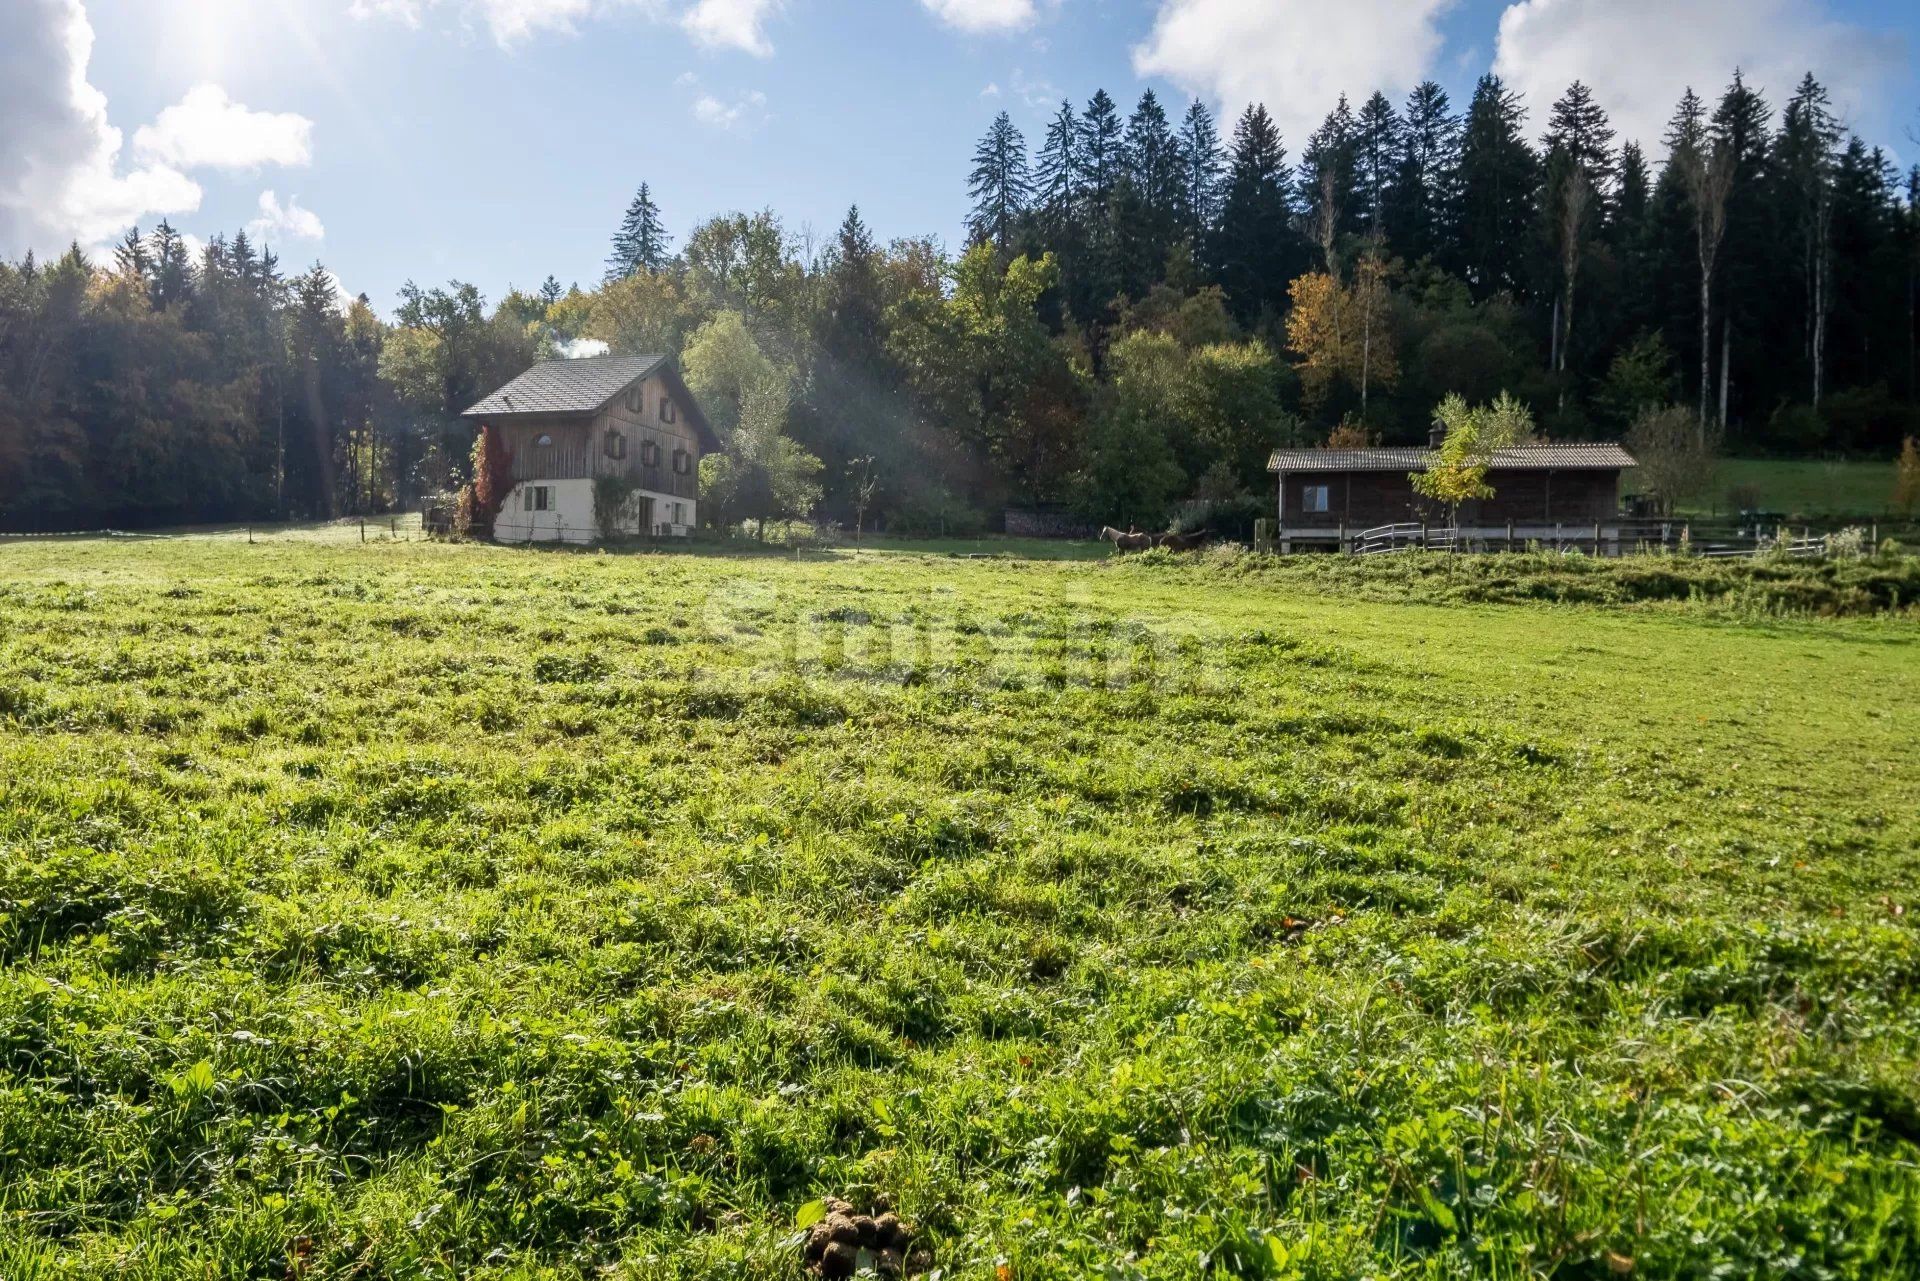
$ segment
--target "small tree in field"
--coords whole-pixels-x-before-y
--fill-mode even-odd
[[[1435,409],[1435,421],[1446,433],[1434,459],[1425,471],[1409,474],[1415,491],[1442,504],[1448,511],[1450,524],[1457,525],[1459,507],[1468,500],[1492,498],[1495,492],[1485,476],[1495,452],[1529,440],[1534,430],[1529,407],[1504,392],[1491,404],[1472,408],[1459,394],[1449,394]]]
[[[1637,461],[1640,479],[1662,515],[1672,515],[1678,501],[1704,492],[1714,479],[1720,433],[1717,425],[1709,424],[1703,432],[1688,412],[1676,406],[1643,409],[1635,418],[1626,439]]]
[[[1913,437],[1906,437],[1897,465],[1893,502],[1896,509],[1911,517],[1920,505],[1920,441]]]

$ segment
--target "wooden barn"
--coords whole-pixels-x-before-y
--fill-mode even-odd
[[[535,365],[464,412],[468,422],[498,431],[511,456],[512,487],[494,522],[494,539],[504,542],[553,541],[588,543],[600,537],[595,510],[595,482],[602,477],[624,477],[630,491],[615,527],[622,533],[684,537],[697,523],[698,471],[702,454],[722,447],[669,358],[660,354],[549,360]]]
[[[1623,472],[1637,463],[1619,443],[1541,443],[1524,444],[1496,452],[1486,474],[1495,496],[1462,505],[1453,535],[1466,542],[1498,545],[1529,541],[1557,544],[1574,541],[1604,550],[1621,542],[1620,483]],[[1274,451],[1267,470],[1277,477],[1277,531],[1281,551],[1351,549],[1362,534],[1390,527],[1447,527],[1446,509],[1414,491],[1411,475],[1425,470],[1437,451],[1430,447],[1379,447],[1347,449],[1283,449]]]

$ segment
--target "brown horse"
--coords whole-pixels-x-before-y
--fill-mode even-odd
[[[1123,553],[1148,550],[1155,545],[1153,535],[1132,531],[1121,531],[1110,526],[1103,526],[1100,532],[1100,538],[1113,544],[1117,551]]]
[[[1170,551],[1181,552],[1196,550],[1204,546],[1211,539],[1211,531],[1199,530],[1186,533],[1172,532],[1156,536],[1155,545]]]

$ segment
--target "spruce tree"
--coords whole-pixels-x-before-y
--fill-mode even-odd
[[[1773,145],[1772,170],[1778,185],[1781,229],[1791,246],[1802,301],[1797,334],[1811,403],[1817,406],[1823,389],[1826,324],[1832,302],[1830,249],[1834,174],[1841,128],[1831,112],[1828,92],[1809,74],[1804,77],[1783,111],[1781,129]]]
[[[1459,160],[1460,121],[1452,113],[1447,94],[1435,81],[1424,81],[1410,92],[1402,117],[1400,154],[1386,203],[1385,218],[1387,237],[1399,254],[1411,262],[1444,255],[1443,235],[1445,221],[1454,204]]]
[[[1198,245],[1211,232],[1217,213],[1220,178],[1223,163],[1217,129],[1211,113],[1202,101],[1196,99],[1191,102],[1183,120],[1178,140],[1182,173],[1181,210],[1183,227]]]
[[[1308,139],[1297,177],[1299,202],[1312,229],[1312,238],[1321,245],[1324,270],[1338,274],[1333,248],[1339,236],[1356,228],[1361,215],[1356,146],[1358,129],[1346,96],[1341,94],[1334,109]]]
[[[1525,112],[1518,94],[1508,90],[1497,75],[1482,75],[1469,106],[1462,131],[1457,201],[1451,234],[1461,269],[1475,297],[1483,299],[1502,292],[1522,293],[1526,276],[1526,249],[1538,183],[1539,161],[1523,135]]]
[[[1084,249],[1072,291],[1077,294],[1076,313],[1089,318],[1104,312],[1124,287],[1116,199],[1125,174],[1126,159],[1123,128],[1116,105],[1104,89],[1096,91],[1083,113],[1079,127],[1079,140],[1084,178],[1081,227]]]
[[[1218,275],[1233,309],[1244,322],[1256,319],[1265,307],[1277,311],[1297,262],[1290,236],[1291,210],[1287,189],[1286,154],[1277,129],[1263,104],[1248,106],[1236,124],[1231,144],[1215,251]]]
[[[1085,179],[1084,192],[1088,204],[1093,211],[1104,210],[1123,172],[1125,160],[1123,130],[1117,107],[1105,90],[1101,88],[1091,98],[1080,121],[1079,142]]]
[[[1078,209],[1085,183],[1078,119],[1070,102],[1063,100],[1049,124],[1037,158],[1036,199],[1050,237],[1058,237],[1078,220]]]
[[[1025,139],[1004,110],[998,114],[973,153],[973,168],[969,177],[969,194],[974,203],[967,226],[974,241],[990,243],[1003,253],[1009,251],[1016,228],[1026,213],[1033,194]]]
[[[116,271],[127,279],[146,283],[150,276],[152,261],[137,225],[130,228],[115,250]]]
[[[152,272],[149,289],[150,300],[156,310],[164,311],[190,302],[194,288],[194,271],[184,238],[164,219],[155,229],[151,243]]]
[[[1118,249],[1120,285],[1129,296],[1139,298],[1160,276],[1178,232],[1184,175],[1178,144],[1155,94],[1146,90],[1127,124],[1123,142],[1123,174],[1116,193],[1115,225],[1119,240]]]
[[[544,305],[550,307],[557,303],[564,294],[563,288],[555,277],[550,274],[541,285],[539,292],[539,298]]]
[[[1359,230],[1370,237],[1384,238],[1386,231],[1386,209],[1398,162],[1404,148],[1402,122],[1385,95],[1376,90],[1363,105],[1356,122],[1354,148],[1359,195],[1357,215]]]
[[[1557,373],[1567,369],[1572,345],[1579,275],[1586,248],[1602,226],[1615,172],[1614,133],[1605,114],[1588,87],[1577,79],[1552,107],[1546,137],[1546,192],[1542,213],[1547,223],[1545,239],[1554,248],[1554,274],[1559,292],[1555,302],[1550,365]]]
[[[630,205],[612,242],[612,251],[607,262],[606,280],[610,281],[628,278],[637,274],[658,272],[666,263],[670,239],[666,233],[648,184],[643,182]]]

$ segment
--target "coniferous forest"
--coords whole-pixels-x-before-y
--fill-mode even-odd
[[[1114,523],[1159,521],[1180,500],[1246,501],[1266,494],[1265,456],[1276,444],[1423,440],[1435,404],[1449,392],[1477,402],[1512,392],[1549,438],[1621,438],[1649,406],[1678,406],[1705,445],[1736,456],[1893,456],[1920,428],[1916,327],[1920,251],[1920,165],[1901,175],[1879,148],[1848,132],[1811,76],[1774,102],[1736,76],[1715,98],[1684,91],[1661,138],[1625,139],[1581,83],[1548,104],[1525,103],[1489,74],[1462,105],[1429,81],[1402,101],[1341,99],[1308,138],[1284,139],[1258,103],[1229,122],[1143,94],[1129,112],[1105,92],[1060,108],[1030,140],[1004,112],[990,122],[966,169],[968,244],[950,253],[935,236],[878,242],[855,207],[822,244],[767,212],[721,215],[672,236],[645,184],[616,230],[604,280],[486,299],[472,285],[406,286],[383,318],[365,297],[345,301],[322,264],[295,275],[239,233],[195,249],[171,226],[131,231],[112,254],[0,263],[0,528],[69,529],[376,513],[410,507],[464,482],[472,443],[458,412],[536,358],[598,351],[674,353],[730,449],[703,464],[703,515],[718,523],[785,515],[882,522],[896,530],[989,528],[1006,504],[1054,504]]]

